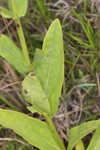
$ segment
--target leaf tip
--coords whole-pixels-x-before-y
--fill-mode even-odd
[[[53,22],[52,24],[60,25],[60,22],[58,18],[56,18]]]

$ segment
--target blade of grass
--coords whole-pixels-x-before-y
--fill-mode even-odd
[[[41,14],[45,21],[47,20],[47,9],[44,4],[46,2],[44,0],[40,1],[42,0],[36,0],[38,8],[40,9]]]
[[[84,0],[83,6],[84,4],[83,10],[84,8],[84,13],[86,16],[87,10],[87,0]]]
[[[15,106],[8,101],[10,100],[7,100],[4,96],[0,95],[0,99],[6,104],[13,109],[17,111],[19,110],[16,108],[16,106]]]
[[[93,32],[92,27],[89,21],[87,22],[83,19],[82,15],[75,12],[77,11],[73,10],[72,11],[73,13],[78,19],[79,20],[83,30],[87,37],[92,48],[95,49],[93,37]],[[92,31],[92,32],[91,33],[91,31]]]
[[[84,41],[83,41],[75,36],[71,34],[68,35],[74,40],[77,41],[80,45],[86,49],[86,48],[89,49],[87,48],[92,48],[92,46]]]

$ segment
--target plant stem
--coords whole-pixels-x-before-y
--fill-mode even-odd
[[[25,40],[24,35],[21,24],[20,19],[16,19],[18,20],[15,20],[16,25],[18,25],[18,26],[17,30],[20,41],[21,45],[23,51],[24,57],[26,64],[30,65],[30,61],[28,51]]]
[[[57,144],[60,148],[62,150],[66,150],[65,146],[63,142],[58,134],[58,133],[51,118],[47,115],[45,113],[45,118],[50,130],[51,130],[51,132]]]
[[[26,64],[30,65],[30,60],[27,47],[24,35],[21,23],[19,18],[17,18],[17,15],[16,17],[17,19],[15,19],[15,23],[17,28],[17,32],[20,40],[22,51],[23,51],[24,57]],[[16,7],[15,0],[11,0],[12,4],[12,8],[15,15],[16,15],[16,11]]]

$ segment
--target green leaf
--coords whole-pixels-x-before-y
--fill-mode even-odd
[[[0,8],[0,14],[2,17],[10,19],[10,18],[14,18],[14,16],[12,12],[13,11],[11,11],[5,8],[1,7]]]
[[[95,132],[89,145],[87,149],[88,150],[99,150],[100,148],[100,127],[98,128],[97,128]]]
[[[95,120],[97,121],[90,121],[86,123],[84,123],[71,129],[70,128],[69,137],[69,141],[68,150],[72,150],[75,145],[84,137],[94,130],[100,126],[100,120]]]
[[[0,109],[0,124],[5,127],[7,128],[11,128],[12,129],[18,134],[21,136],[27,141],[34,146],[36,146],[38,148],[42,150],[60,150],[60,149],[57,145],[53,137],[52,138],[52,134],[49,129],[46,123],[34,118],[32,118],[22,113],[9,110]]]
[[[76,145],[76,147],[75,145],[76,150],[85,150],[84,144],[83,143],[81,139]]]
[[[34,76],[33,72],[31,73],[28,74],[30,75],[27,75],[22,83],[23,89],[22,87],[22,92],[25,98],[28,102],[32,104],[32,105],[31,109],[29,106],[28,108],[32,110],[30,111],[34,112],[36,111],[42,113],[44,112],[50,114],[50,108],[49,104],[48,99],[43,90],[39,81],[36,76]]]
[[[8,60],[8,63],[12,65],[19,73],[23,74],[23,75],[29,71],[29,67],[26,63],[25,65],[24,58],[24,57],[22,53],[19,48],[17,48],[15,44],[6,36],[5,35],[1,35],[0,40],[0,56],[2,56],[7,62]]]
[[[16,9],[16,14],[14,14],[18,17],[22,17],[25,16],[27,11],[28,5],[28,0],[13,0],[15,1]],[[11,11],[12,11],[12,7],[11,0],[8,0],[8,5]]]
[[[59,96],[60,98],[61,92],[64,76],[64,57],[63,44],[62,31],[60,23],[58,19],[56,19],[50,26],[48,31],[44,39],[44,41],[42,51],[41,50],[37,50],[35,54],[34,63],[34,71],[41,84],[42,88],[44,89],[45,93],[46,94],[50,104],[51,112],[52,114],[56,113],[56,112],[58,108]]]

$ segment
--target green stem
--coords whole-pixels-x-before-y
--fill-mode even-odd
[[[23,51],[24,57],[26,64],[30,65],[30,61],[28,51],[25,40],[24,35],[21,24],[20,19],[16,19],[18,20],[15,20],[16,25],[18,25],[17,30],[20,41],[21,45]]]
[[[66,150],[66,149],[63,142],[58,134],[58,133],[54,125],[52,120],[49,116],[45,114],[45,118],[49,128],[50,129],[53,136],[57,144],[60,148],[62,150]]]
[[[21,23],[19,18],[17,18],[17,15],[16,17],[17,19],[15,19],[15,23],[17,28],[17,32],[20,40],[22,51],[23,51],[24,57],[26,64],[30,65],[30,60],[27,47],[24,35]],[[16,7],[15,0],[11,0],[12,4],[12,8],[15,15],[16,15],[16,11]]]

